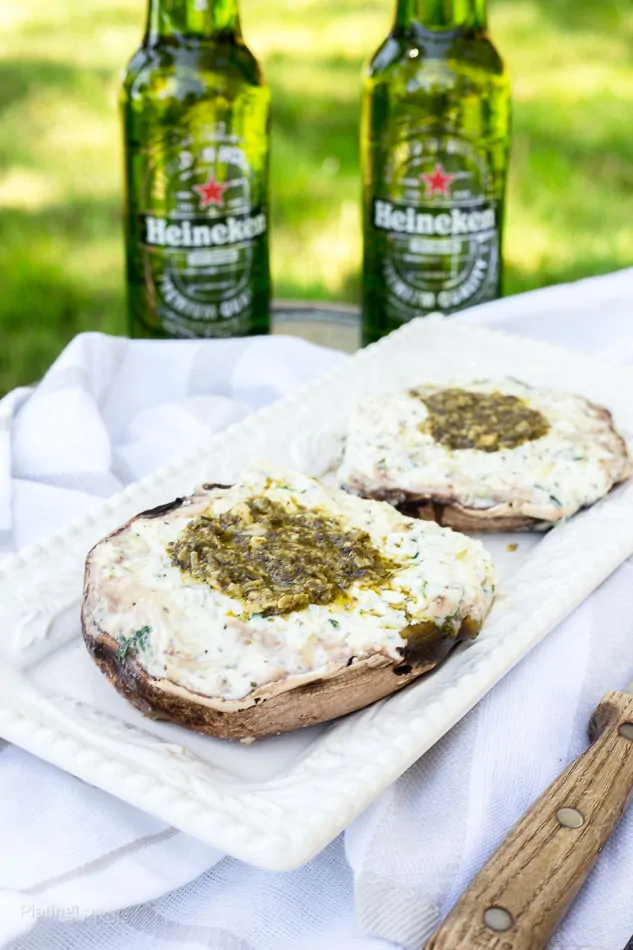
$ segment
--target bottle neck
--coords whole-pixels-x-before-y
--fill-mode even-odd
[[[397,0],[396,26],[402,27],[419,26],[428,30],[446,32],[456,30],[464,27],[484,29],[486,25],[486,0]]]
[[[147,36],[151,39],[178,36],[202,39],[220,38],[237,40],[241,38],[241,31],[238,7],[238,0],[150,0],[147,25]]]

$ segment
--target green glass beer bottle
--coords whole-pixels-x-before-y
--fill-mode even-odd
[[[127,69],[122,94],[125,159],[126,209],[125,217],[128,299],[131,336],[138,337],[226,337],[268,332],[270,321],[270,284],[268,234],[269,92],[256,59],[242,40],[237,0],[150,0],[146,34]]]
[[[501,240],[510,133],[510,95],[508,79],[501,60],[486,32],[485,0],[398,0],[394,27],[369,64],[364,85],[361,142],[363,173],[363,344],[371,343],[410,319],[436,311],[450,313],[500,296],[502,271]]]

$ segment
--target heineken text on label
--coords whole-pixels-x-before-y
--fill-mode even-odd
[[[383,230],[409,234],[446,236],[479,234],[483,232],[496,230],[496,208],[488,206],[470,212],[452,208],[430,212],[421,212],[413,207],[397,207],[388,202],[374,199],[374,226]]]
[[[231,217],[212,225],[205,223],[204,219],[182,220],[148,217],[141,217],[143,240],[145,244],[161,247],[204,247],[234,245],[261,235],[267,230],[266,216],[263,212],[251,217],[237,218]]]
[[[123,95],[127,180],[127,264],[131,331],[134,336],[213,337],[242,335],[269,330],[270,282],[268,248],[268,151],[269,95],[256,61],[242,41],[236,0],[183,0],[179,4],[150,0],[148,33],[128,69]]]

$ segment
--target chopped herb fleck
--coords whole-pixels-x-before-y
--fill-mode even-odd
[[[444,636],[454,636],[456,631],[456,622],[461,619],[460,613],[458,610],[456,613],[450,616],[446,617],[439,627]]]
[[[147,639],[152,629],[150,626],[145,625],[136,631],[129,637],[124,637],[120,640],[116,655],[118,660],[123,660],[127,658],[132,650],[135,654],[139,649],[144,651],[147,646]]]
[[[331,625],[335,628],[339,628],[340,626],[340,622],[332,618],[328,618]]]

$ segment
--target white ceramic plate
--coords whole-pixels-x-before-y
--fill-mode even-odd
[[[61,533],[3,562],[0,568],[0,735],[50,762],[245,861],[272,869],[293,869],[320,850],[451,727],[521,658],[633,551],[633,484],[620,487],[602,502],[543,537],[524,535],[490,537],[487,541],[501,568],[500,594],[488,622],[476,642],[455,650],[443,667],[395,696],[335,723],[245,745],[198,736],[179,727],[147,721],[115,692],[89,659],[81,641],[79,611],[85,554],[94,542],[132,515],[185,493],[203,481],[230,482],[251,458],[262,457],[318,475],[332,469],[349,409],[359,396],[411,385],[425,378],[442,381],[461,374],[470,377],[512,374],[531,383],[576,391],[610,408],[627,438],[633,431],[633,379],[629,368],[606,364],[544,344],[436,318],[415,321],[302,390],[219,434],[195,454],[132,486]],[[518,551],[509,553],[506,545],[519,541]]]

